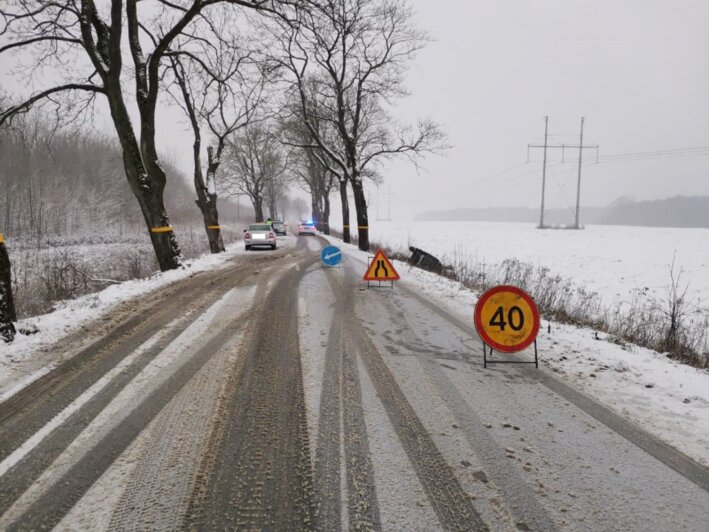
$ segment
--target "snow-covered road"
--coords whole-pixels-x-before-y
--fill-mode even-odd
[[[230,529],[539,530],[704,530],[709,519],[709,471],[546,370],[526,366],[482,367],[481,344],[468,324],[438,298],[422,292],[420,283],[404,281],[393,289],[367,289],[361,282],[367,256],[346,247],[342,267],[324,268],[318,258],[325,239],[286,237],[277,252],[239,253],[216,269],[177,281],[160,294],[141,297],[102,316],[103,330],[67,342],[48,371],[25,363],[34,380],[22,389],[7,382],[0,408],[0,529],[119,530]]]

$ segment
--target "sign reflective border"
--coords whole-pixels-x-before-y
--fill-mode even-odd
[[[366,281],[390,281],[399,280],[400,276],[382,250],[378,250],[375,254],[363,278]]]
[[[540,323],[539,313],[536,305],[530,296],[516,286],[502,285],[490,289],[483,293],[475,306],[474,317],[475,328],[484,342],[493,349],[499,352],[509,353],[524,350],[534,342],[538,334]]]

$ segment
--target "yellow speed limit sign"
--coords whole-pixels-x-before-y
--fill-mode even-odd
[[[483,293],[476,305],[474,313],[474,321],[477,332],[485,343],[492,349],[499,352],[509,353],[523,350],[531,345],[535,340],[539,330],[540,322],[539,313],[535,303],[529,295],[517,287],[505,285],[501,285],[490,289]]]

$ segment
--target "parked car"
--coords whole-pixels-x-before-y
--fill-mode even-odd
[[[287,227],[286,225],[282,220],[272,221],[272,226],[273,230],[276,234],[277,235],[283,236],[287,234]]]
[[[276,235],[269,224],[263,223],[257,223],[255,224],[250,224],[248,229],[244,230],[244,235],[245,249],[250,250],[255,247],[269,247],[274,250],[275,250],[277,246]]]
[[[314,223],[312,222],[301,222],[298,226],[298,235],[316,235],[317,231]]]

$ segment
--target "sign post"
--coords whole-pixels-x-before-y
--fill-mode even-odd
[[[381,286],[381,281],[391,281],[391,286],[393,289],[393,282],[401,278],[391,263],[382,250],[377,250],[363,278],[363,280],[367,281],[367,288],[370,288],[370,281],[379,281],[379,286]]]
[[[338,247],[330,245],[322,249],[320,257],[324,265],[330,267],[337,267],[340,263],[342,259],[342,255],[341,251]]]
[[[475,328],[483,341],[484,367],[489,363],[505,363],[534,364],[538,369],[538,358],[536,338],[540,327],[540,319],[537,307],[533,300],[527,293],[516,287],[507,285],[501,285],[492,288],[483,293],[475,306],[474,317]],[[488,360],[487,348],[492,356],[493,350],[503,353],[512,353],[524,350],[534,343],[535,357],[534,362],[529,362],[513,360]]]

